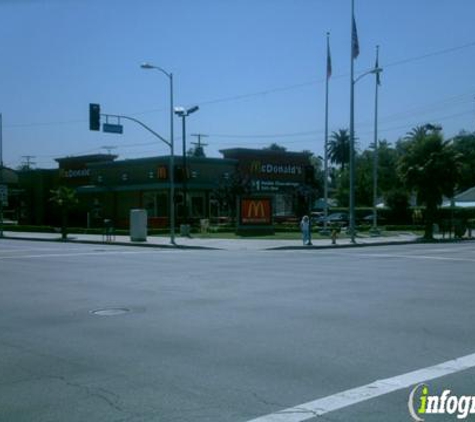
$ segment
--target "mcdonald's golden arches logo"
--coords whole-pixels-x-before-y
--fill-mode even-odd
[[[262,200],[253,200],[249,202],[249,204],[247,212],[247,218],[264,218],[265,216],[264,205]]]
[[[241,201],[241,224],[245,225],[247,224],[270,225],[272,221],[272,217],[271,198],[242,198]]]

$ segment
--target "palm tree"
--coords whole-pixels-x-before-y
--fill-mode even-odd
[[[55,204],[60,208],[61,212],[61,217],[62,221],[61,228],[62,240],[67,240],[67,227],[68,213],[71,208],[78,203],[78,201],[75,190],[65,186],[60,186],[59,188],[50,191],[52,195],[50,199]]]
[[[440,125],[427,123],[427,124],[417,126],[412,129],[406,135],[405,139],[408,140],[416,141],[421,139],[425,137],[430,134],[432,134],[439,133],[442,129]]]
[[[348,129],[340,129],[336,132],[332,132],[328,145],[328,155],[331,163],[336,164],[341,166],[341,170],[344,171],[346,165],[349,161],[350,137]]]
[[[416,192],[419,201],[426,206],[425,217],[426,226],[424,237],[429,239],[433,238],[433,224],[436,220],[437,208],[442,202],[443,196],[452,198],[460,173],[460,157],[451,144],[443,139],[440,127],[425,127],[426,132],[425,136],[416,136],[404,142],[404,154],[399,158],[398,169],[400,176],[406,187]],[[414,129],[413,132],[414,136],[418,134]]]

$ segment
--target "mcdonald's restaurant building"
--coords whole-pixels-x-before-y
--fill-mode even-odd
[[[128,227],[130,209],[146,209],[150,228],[167,227],[169,223],[170,187],[169,156],[164,156],[122,160],[117,160],[117,156],[108,154],[96,154],[83,156],[58,158],[59,170],[42,170],[42,172],[55,173],[55,177],[47,177],[52,182],[43,188],[44,193],[61,185],[73,188],[78,192],[79,203],[72,214],[70,224],[79,226],[102,227],[104,219],[111,219],[116,227]],[[227,204],[220,201],[220,191],[230,188],[237,176],[248,188],[250,195],[264,195],[272,198],[274,216],[295,216],[295,191],[308,182],[310,168],[309,155],[304,153],[235,148],[222,150],[223,158],[187,157],[186,172],[183,166],[182,156],[175,156],[175,211],[178,224],[183,221],[184,210],[183,189],[186,176],[188,222],[198,224],[200,219],[206,218],[227,220],[232,211]],[[38,222],[38,215],[51,215],[40,209],[52,207],[46,196],[29,206],[35,210],[24,223],[39,224],[52,224],[51,221]],[[25,192],[34,191],[34,180],[38,180],[39,171],[35,170],[29,179],[30,189]]]
[[[123,160],[111,160],[86,164],[89,180],[88,185],[80,185],[77,189],[81,202],[87,203],[90,211],[90,220],[96,224],[106,218],[112,219],[117,227],[127,227],[131,209],[147,209],[149,227],[156,228],[167,227],[169,223],[170,191],[169,156]],[[234,173],[236,166],[235,160],[217,158],[195,157],[187,157],[187,171],[184,170],[182,157],[174,157],[175,165],[174,181],[175,185],[175,207],[177,222],[183,221],[184,211],[183,180],[186,176],[187,202],[187,214],[190,222],[198,222],[201,218],[220,217],[219,206],[214,197],[214,192]]]
[[[234,148],[220,151],[225,158],[237,160],[237,172],[244,178],[250,181],[252,193],[256,195],[272,197],[274,217],[289,217],[299,215],[299,201],[309,192],[314,180],[314,169],[310,162],[310,154],[305,152],[290,152],[277,150]],[[307,198],[308,203],[311,198]]]

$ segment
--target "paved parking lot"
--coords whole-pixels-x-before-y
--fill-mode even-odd
[[[410,388],[395,388],[387,394],[345,405],[343,392],[353,389],[361,393],[363,388],[379,380],[401,380],[400,376],[475,353],[473,300],[474,296],[475,243],[412,245],[331,250],[235,251],[177,250],[5,240],[0,241],[0,306],[3,312],[0,321],[0,421],[192,421],[247,422],[251,420],[290,422],[309,420],[348,421],[410,421],[407,405]],[[474,369],[467,364],[461,368],[452,363],[450,374],[426,382],[433,392],[448,388],[461,395],[474,395]],[[338,404],[333,411],[317,410],[328,397]],[[447,415],[432,415],[425,420],[450,420]]]

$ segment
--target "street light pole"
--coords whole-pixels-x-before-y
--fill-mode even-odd
[[[170,199],[169,197],[170,204],[169,209],[170,217],[170,243],[175,245],[175,197],[174,166],[175,168],[174,159],[174,129],[173,116],[174,112],[173,83],[173,73],[166,71],[160,67],[152,65],[148,63],[143,63],[141,66],[142,69],[154,69],[159,71],[169,78],[170,93],[170,141],[169,145],[170,147],[169,170],[170,192]]]
[[[189,236],[189,227],[187,222],[188,218],[187,184],[188,175],[187,166],[186,143],[186,117],[195,112],[199,110],[199,106],[195,106],[188,109],[186,109],[183,107],[175,107],[175,114],[182,118],[182,164],[183,170],[182,174],[183,180],[182,179],[183,187],[183,219],[184,217],[183,225],[184,225],[182,234]]]
[[[188,218],[188,206],[187,189],[187,185],[188,173],[187,166],[186,143],[186,115],[182,115],[182,167],[183,199],[183,216],[184,220],[183,222],[186,226]]]
[[[355,202],[354,181],[355,177],[354,154],[354,87],[356,83],[364,77],[370,74],[375,74],[378,80],[379,78],[379,74],[384,70],[377,66],[376,67],[358,76],[356,79],[352,76],[351,81],[351,93],[350,100],[351,104],[350,111],[350,207],[349,218],[350,227],[351,243],[355,243]]]

